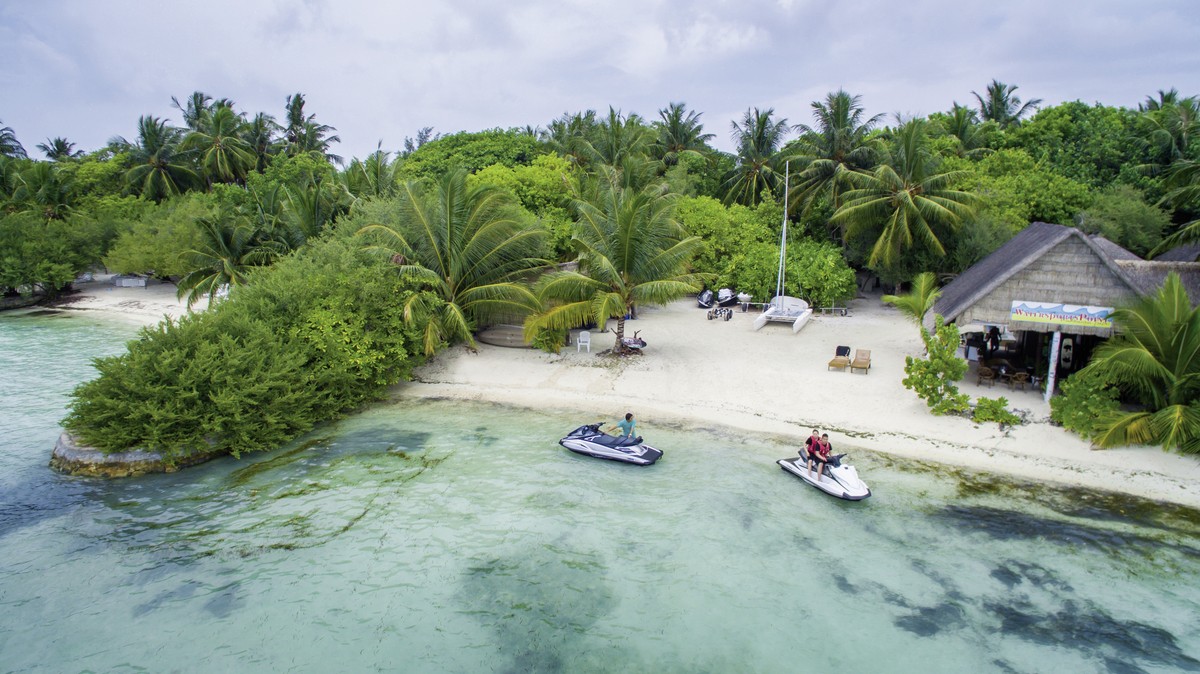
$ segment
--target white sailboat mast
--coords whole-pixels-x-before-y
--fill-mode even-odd
[[[785,163],[785,182],[784,209],[781,230],[781,241],[776,297],[782,297],[784,294],[785,274],[786,252],[787,228],[788,224],[788,198],[790,174],[790,160]]]

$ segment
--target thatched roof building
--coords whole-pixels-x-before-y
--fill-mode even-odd
[[[946,285],[932,312],[958,324],[964,332],[971,325],[1007,325],[1012,323],[1013,301],[1111,307],[1128,302],[1141,293],[1140,287],[1115,260],[1137,260],[1137,256],[1106,240],[1089,237],[1078,229],[1035,221],[997,250]],[[1019,328],[1040,332],[1053,332],[1063,328],[1053,323],[1030,323]],[[1080,334],[1110,335],[1112,328],[1079,326]]]

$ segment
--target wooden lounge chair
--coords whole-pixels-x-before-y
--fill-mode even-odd
[[[980,386],[985,384],[990,387],[994,385],[996,376],[995,371],[988,367],[980,366],[978,370],[978,378],[977,382]]]
[[[861,369],[865,375],[867,374],[871,365],[871,354],[870,350],[862,349],[857,349],[854,357],[850,364],[851,372]]]
[[[835,352],[835,357],[828,364],[828,370],[837,367],[844,371],[850,364],[850,347],[846,346],[837,346]]]
[[[1026,385],[1029,383],[1030,379],[1029,373],[1019,372],[1012,375],[1008,381],[1010,389],[1015,390],[1019,386],[1021,390],[1025,390]]]

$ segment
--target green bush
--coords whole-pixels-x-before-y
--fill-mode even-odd
[[[252,276],[250,282],[204,313],[192,314],[145,329],[124,355],[94,361],[100,376],[76,388],[64,426],[84,444],[107,452],[138,448],[160,451],[171,460],[213,450],[234,453],[271,449],[324,422],[383,395],[388,386],[408,376],[421,351],[418,327],[405,327],[401,307],[411,291],[386,260],[365,252],[349,239],[331,238]]]
[[[1006,398],[993,399],[982,397],[977,400],[973,415],[973,420],[980,423],[989,422],[997,422],[1001,427],[1021,424],[1021,418],[1008,410],[1008,402]]]
[[[802,298],[815,307],[830,306],[838,302],[845,302],[854,296],[857,289],[854,272],[847,264],[838,246],[806,239],[789,243],[785,263],[785,294]],[[749,293],[765,302],[775,295],[778,274],[779,248],[778,243],[761,243],[747,248],[728,275],[729,285],[739,291]]]
[[[1051,413],[1051,420],[1084,437],[1089,439],[1099,432],[1101,422],[1118,414],[1120,410],[1119,393],[1115,386],[1104,378],[1101,372],[1092,368],[1086,368],[1075,373],[1060,383],[1060,394],[1052,397],[1050,401]]]
[[[955,325],[945,325],[943,316],[937,315],[935,321],[935,331],[931,334],[922,329],[922,336],[928,355],[924,358],[906,357],[905,371],[907,376],[902,380],[904,386],[912,390],[927,403],[934,415],[962,414],[969,409],[969,395],[960,393],[954,382],[961,380],[968,367],[967,362],[958,357],[959,332]]]

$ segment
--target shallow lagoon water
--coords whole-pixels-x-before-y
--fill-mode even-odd
[[[657,466],[639,468],[573,455],[555,441],[583,419],[485,404],[427,400],[374,406],[268,454],[218,460],[177,474],[108,482],[60,476],[45,468],[69,390],[91,375],[90,357],[119,351],[134,329],[71,317],[0,318],[0,377],[9,390],[0,406],[7,433],[0,465],[0,672],[85,671],[728,672],[732,671],[1113,672],[1200,672],[1200,518],[1194,511],[1096,493],[1019,484],[849,449],[875,496],[859,504],[834,500],[781,471],[773,461],[793,452],[773,438],[742,438],[717,429],[660,427],[645,419],[641,431],[667,454]],[[814,624],[830,636],[812,638]]]

